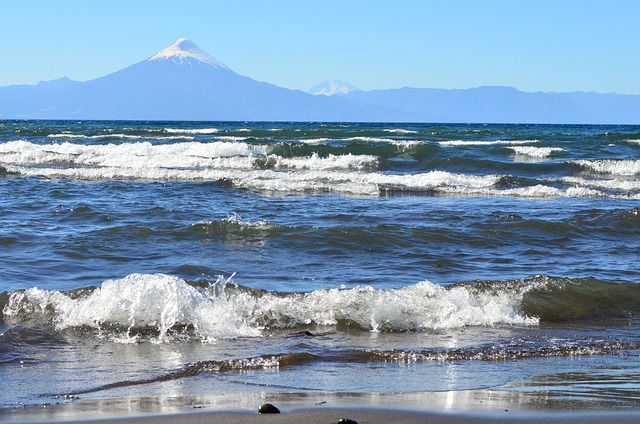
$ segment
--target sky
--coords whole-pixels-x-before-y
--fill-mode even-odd
[[[147,59],[184,36],[237,73],[286,88],[306,90],[326,80],[340,79],[365,90],[407,87],[430,88],[468,88],[491,85],[510,86],[529,92],[593,91],[603,93],[640,94],[640,1],[634,0],[335,0],[173,0],[0,0],[3,22],[0,26],[0,44],[2,51],[0,66],[0,85],[29,84],[65,77],[80,81],[95,79]]]

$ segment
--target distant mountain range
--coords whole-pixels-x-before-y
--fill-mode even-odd
[[[297,90],[290,90],[239,75],[186,39],[180,39],[171,46],[145,61],[138,63],[109,75],[86,82],[77,82],[64,78],[31,86],[19,85],[0,88],[0,119],[96,119],[119,120],[179,120],[332,121],[351,120],[355,121],[414,120],[420,118],[413,114],[336,97],[316,96]]]
[[[79,82],[63,78],[34,85],[14,85],[0,88],[0,119],[94,119],[117,120],[204,120],[227,121],[328,121],[516,123],[578,123],[582,124],[619,123],[640,124],[640,96],[590,93],[527,93],[508,87],[487,87],[459,90],[408,88],[362,91],[342,81],[326,82],[312,90],[315,95],[298,90],[287,89],[239,75],[186,39],[180,39],[171,46],[148,59],[106,76],[85,82]]]
[[[511,87],[485,87],[469,89],[429,89],[411,88],[365,91],[350,91],[343,97],[356,101],[421,114],[437,122],[492,123],[622,124],[640,124],[640,95],[601,94],[590,92],[552,93],[537,92],[535,93],[523,92]]]

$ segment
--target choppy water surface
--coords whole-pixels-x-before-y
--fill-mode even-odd
[[[637,330],[640,307],[640,126],[435,125],[279,123],[0,121],[0,377],[3,383],[0,406],[6,413],[21,407],[82,399],[141,398],[174,399],[220,393],[272,392],[315,393],[459,393],[480,388],[537,397],[528,407],[570,397],[577,405],[637,410],[640,343]]]

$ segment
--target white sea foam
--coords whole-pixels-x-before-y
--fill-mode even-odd
[[[151,139],[167,141],[168,140],[193,140],[196,138],[185,131],[182,135],[173,135],[173,136],[161,134],[145,135],[136,135],[112,133],[97,135],[68,134],[64,133],[46,135],[49,138],[57,139],[76,140],[132,140]]]
[[[408,189],[428,189],[450,187],[485,188],[494,186],[499,180],[500,176],[496,175],[480,176],[457,174],[441,171],[433,171],[426,173],[403,175],[371,174],[371,180],[377,184],[396,187],[404,187]]]
[[[354,169],[358,170],[377,167],[378,162],[378,158],[370,155],[356,155],[348,154],[335,156],[331,154],[324,158],[314,153],[311,157],[285,158],[277,157],[276,168],[285,168],[319,170],[346,169]]]
[[[629,198],[629,196],[609,195],[603,192],[586,187],[573,186],[565,189],[558,188],[542,184],[532,186],[507,189],[500,189],[492,187],[451,186],[439,188],[438,191],[455,195],[484,196],[503,196],[529,198],[546,198],[569,197],[584,197],[588,198],[597,197]]]
[[[605,193],[598,190],[593,189],[586,187],[573,186],[566,189],[566,196],[571,197],[580,197],[584,198],[593,197],[605,197]]]
[[[502,175],[469,175],[440,171],[434,171],[412,174],[394,174],[376,171],[379,163],[377,156],[352,154],[285,158],[271,153],[269,145],[253,145],[242,142],[190,142],[155,145],[148,142],[90,145],[67,142],[40,145],[22,141],[13,141],[0,144],[0,162],[6,172],[28,176],[60,177],[95,180],[114,179],[138,179],[160,181],[227,181],[237,187],[266,192],[329,192],[360,195],[378,195],[382,192],[430,192],[448,195],[512,196],[521,197],[612,197],[637,195],[637,182],[595,183],[591,180],[555,180],[573,186],[565,189],[544,184],[506,189],[497,186]],[[594,161],[609,172],[634,174],[640,160]],[[604,192],[599,189],[625,191],[621,193]],[[595,162],[581,161],[590,166]]]
[[[0,144],[0,161],[5,164],[24,165],[41,165],[67,163],[74,165],[74,169],[68,169],[73,173],[81,170],[77,166],[95,166],[121,168],[125,176],[129,178],[126,169],[148,169],[150,179],[157,175],[156,169],[177,169],[177,173],[166,175],[162,178],[180,178],[180,171],[195,171],[199,168],[208,169],[253,169],[258,157],[264,157],[270,148],[263,146],[254,146],[239,142],[219,142],[207,143],[193,142],[158,145],[153,145],[148,142],[128,144],[88,145],[73,144],[66,142],[58,144],[39,145],[21,141]],[[347,170],[373,167],[377,166],[377,157],[368,155],[331,155],[324,157],[315,154],[309,157],[284,158],[274,155],[265,156],[265,160],[276,168],[322,170],[343,169]],[[185,172],[186,179],[192,179],[189,172]],[[58,169],[64,176],[65,169]]]
[[[479,176],[456,174],[440,171],[409,175],[393,175],[374,172],[365,172],[323,169],[318,170],[304,169],[285,171],[269,169],[246,169],[250,166],[246,158],[240,158],[221,159],[221,166],[217,168],[212,166],[206,169],[183,169],[136,167],[89,167],[85,168],[71,167],[67,168],[51,167],[27,167],[5,166],[8,172],[30,176],[61,177],[96,180],[107,179],[141,179],[159,181],[228,181],[237,187],[266,192],[331,192],[356,195],[375,196],[380,194],[381,190],[393,192],[400,191],[412,192],[421,191],[432,191],[446,195],[500,196],[550,198],[561,197],[619,197],[636,198],[640,196],[638,193],[608,194],[590,187],[608,188],[625,190],[625,185],[619,182],[617,188],[613,183],[608,187],[586,183],[582,185],[576,179],[575,186],[563,189],[541,184],[533,186],[505,189],[494,187],[501,177],[497,175]],[[634,191],[637,184],[629,183],[628,188]]]
[[[414,130],[400,129],[385,129],[382,131],[386,132],[398,134],[415,134],[419,132]]]
[[[640,159],[626,159],[622,160],[604,159],[598,160],[582,160],[572,161],[572,163],[576,164],[583,168],[597,172],[618,175],[630,176],[635,175],[640,175]]]
[[[46,137],[52,138],[56,138],[75,139],[84,139],[91,138],[91,136],[89,136],[78,134],[64,133],[61,133],[57,134],[50,134]]]
[[[39,145],[21,141],[0,144],[0,162],[7,164],[24,165],[41,165],[67,163],[75,166],[108,167],[115,168],[110,174],[118,174],[118,169],[137,169],[143,171],[147,168],[152,174],[156,168],[223,168],[251,167],[252,161],[250,156],[253,152],[252,147],[244,143],[227,143],[223,142],[209,143],[188,142],[163,145],[153,145],[148,142],[137,143],[97,145],[83,145],[66,142],[58,144]],[[59,170],[63,176],[66,171],[83,171],[77,168],[63,169]]]
[[[409,175],[393,175],[376,172],[363,173],[359,172],[334,172],[323,170],[316,170],[289,172],[268,171],[252,176],[245,175],[233,182],[239,186],[264,191],[284,192],[295,191],[334,192],[359,195],[379,195],[381,189],[394,191],[401,190],[411,191],[430,190],[450,190],[458,192],[470,187],[491,187],[499,180],[499,176],[470,176],[438,171]]]
[[[535,325],[539,321],[523,316],[520,310],[522,293],[471,293],[465,286],[448,289],[426,281],[412,286],[393,290],[379,290],[368,286],[345,290],[335,289],[283,296],[269,293],[258,298],[242,296],[238,299],[230,298],[235,310],[242,310],[241,315],[252,318],[254,326],[287,327],[304,324],[334,325],[342,321],[354,322],[363,329],[375,332],[384,331],[408,331],[453,328],[468,326],[490,326],[502,323],[525,325]]]
[[[202,134],[215,134],[221,131],[217,128],[211,128],[189,129],[181,129],[165,128],[164,131],[168,133],[175,134],[193,134],[197,135]]]
[[[105,139],[123,139],[138,140],[144,137],[139,135],[134,135],[113,133],[98,135],[89,136],[85,135],[75,134],[59,133],[61,134],[51,134],[46,137],[52,138],[75,139],[84,139],[88,140]]]
[[[31,288],[23,292],[13,292],[3,313],[8,321],[52,315],[50,318],[58,330],[81,327],[93,328],[97,336],[125,343],[140,341],[143,330],[154,330],[150,341],[164,342],[185,336],[185,330],[192,337],[205,341],[222,338],[255,337],[263,335],[266,328],[288,328],[311,324],[329,326],[344,322],[352,323],[367,331],[414,331],[503,324],[534,325],[538,323],[537,319],[524,316],[520,308],[524,290],[477,292],[462,286],[447,289],[426,281],[405,288],[384,290],[364,286],[348,290],[336,289],[284,294],[239,289],[222,279],[208,289],[198,289],[175,277],[162,274],[132,274],[122,279],[106,281],[98,288],[85,297],[74,297],[60,291]]]
[[[248,137],[232,136],[215,136],[215,139],[220,141],[235,142],[240,142],[244,141],[248,139]]]
[[[392,144],[393,144],[399,148],[399,149],[403,150],[419,145],[424,144],[424,140],[394,140]]]
[[[307,170],[286,172],[265,170],[261,172],[236,176],[232,181],[236,186],[253,190],[284,193],[291,192],[332,192],[356,195],[375,196],[380,194],[378,185],[367,178],[365,174],[357,172],[328,171],[324,170]]]
[[[154,139],[165,141],[178,140],[195,140],[196,137],[187,135],[182,135],[168,136],[162,135],[164,136],[154,136]]]
[[[388,138],[374,137],[358,136],[356,137],[352,137],[346,138],[343,140],[348,141],[352,141],[371,142],[381,142],[392,143],[396,141],[396,140]]]
[[[613,190],[619,190],[627,192],[640,191],[640,181],[636,180],[612,179],[588,179],[576,177],[564,177],[559,180],[565,183],[580,187],[592,187]]]
[[[23,292],[13,293],[7,306],[4,311],[5,316],[17,318],[25,314],[45,314],[49,309],[54,312],[53,321],[58,330],[75,327],[87,327],[94,328],[107,337],[123,342],[135,342],[140,336],[133,330],[156,329],[158,334],[153,340],[160,342],[170,340],[169,331],[176,325],[192,325],[196,338],[203,339],[260,336],[260,328],[248,326],[232,307],[223,297],[213,298],[176,277],[160,274],[132,274],[122,279],[106,281],[88,296],[75,299],[64,293],[54,290],[31,288]],[[123,329],[115,333],[108,333],[114,325]]]
[[[332,139],[329,138],[312,138],[308,139],[300,139],[299,141],[302,143],[312,145],[323,144]]]
[[[226,223],[236,225],[239,227],[248,228],[268,228],[275,227],[275,225],[267,221],[263,220],[255,221],[243,220],[241,216],[235,212],[229,214],[219,222]],[[216,221],[200,221],[192,226],[211,225],[217,223]]]
[[[447,141],[441,141],[437,142],[442,146],[477,146],[500,145],[523,145],[537,143],[539,140],[494,140],[490,141],[478,140],[451,140]]]
[[[510,146],[506,147],[512,150],[518,156],[524,156],[539,159],[543,159],[549,157],[555,153],[562,152],[563,148],[549,147],[520,146]]]

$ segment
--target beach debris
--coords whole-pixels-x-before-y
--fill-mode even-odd
[[[338,424],[359,424],[355,421],[350,419],[345,418],[341,418],[337,423]]]
[[[257,411],[261,414],[275,414],[280,413],[280,410],[272,404],[267,403],[262,405],[261,405]]]

